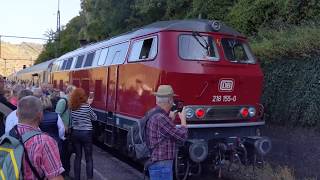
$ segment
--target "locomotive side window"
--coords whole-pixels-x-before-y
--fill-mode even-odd
[[[86,60],[84,66],[85,67],[91,66],[95,55],[95,52],[92,52],[88,54],[86,58]]]
[[[194,34],[192,35],[180,35],[179,38],[179,54],[182,59],[189,60],[210,60],[217,61],[219,58],[218,51],[215,42],[213,38],[209,36],[202,36],[199,34]]]
[[[55,61],[57,62],[54,62],[52,69],[52,71],[58,71],[59,69],[59,67],[60,61]]]
[[[84,56],[85,55],[80,55],[82,56],[78,56],[75,68],[81,68],[83,62]]]
[[[65,70],[67,64],[67,60],[64,60],[60,70]]]
[[[250,63],[254,64],[255,63],[255,59],[249,47],[246,43],[239,40],[233,39],[227,39],[225,38],[221,40],[225,56],[225,58],[232,62],[245,63]]]
[[[101,52],[98,62],[98,66],[104,65],[108,54],[109,48],[104,48]]]
[[[123,43],[113,46],[109,47],[109,52],[108,52],[105,64],[107,65],[114,64],[122,64],[125,60],[126,55],[127,53],[128,47],[128,43]]]
[[[156,56],[157,52],[157,38],[155,37],[146,39],[143,40],[135,41],[132,46],[131,52],[129,57],[129,61],[131,62],[145,60],[153,59]]]
[[[58,65],[57,70],[60,70],[62,68],[63,60],[61,61],[59,61]]]
[[[69,70],[71,67],[73,60],[73,58],[69,58],[67,61],[67,62],[65,70]]]
[[[129,45],[129,43],[124,43],[120,44],[113,47],[117,50],[116,51],[113,58],[112,63],[113,64],[123,64],[125,60]]]
[[[98,61],[100,57],[101,51],[103,50],[100,49],[96,51],[95,54],[93,61],[92,66],[97,66]]]

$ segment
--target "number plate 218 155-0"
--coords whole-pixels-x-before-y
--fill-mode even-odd
[[[224,96],[218,95],[214,95],[212,99],[212,102],[236,102],[237,100],[237,96],[233,95],[234,96],[230,95],[222,95]]]

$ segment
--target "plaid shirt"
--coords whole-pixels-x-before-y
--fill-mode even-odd
[[[146,131],[147,142],[148,146],[152,149],[151,157],[151,161],[153,162],[165,160],[173,160],[175,156],[175,150],[176,142],[179,141],[184,142],[187,138],[188,129],[184,127],[177,128],[168,114],[164,110],[157,106],[152,111],[157,109],[161,109],[159,113],[154,114],[149,120],[147,124]]]
[[[34,136],[25,143],[24,144],[28,152],[29,157],[32,164],[35,168],[41,177],[52,178],[60,175],[64,170],[60,158],[58,147],[56,141],[47,134],[43,133],[44,134]],[[24,180],[33,180],[38,179],[34,175],[28,163],[24,157],[23,162],[23,170]],[[35,129],[29,125],[23,124],[18,124],[18,130],[21,135],[29,131],[34,130],[41,130],[39,129]]]

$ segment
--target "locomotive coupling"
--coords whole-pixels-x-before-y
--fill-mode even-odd
[[[244,143],[243,143],[249,152],[254,152],[258,154],[263,156],[267,154],[271,151],[272,145],[271,141],[270,139],[266,137],[254,136],[248,136],[250,137],[245,137],[245,139]]]
[[[208,154],[208,143],[204,140],[192,140],[190,141],[189,150],[189,155],[190,159],[194,162],[199,163],[203,161],[207,158]]]

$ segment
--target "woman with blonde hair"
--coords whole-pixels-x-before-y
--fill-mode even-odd
[[[41,96],[40,99],[42,104],[43,110],[43,118],[39,126],[42,131],[48,133],[51,137],[55,139],[57,143],[59,148],[60,154],[62,153],[62,141],[64,140],[65,130],[63,122],[61,118],[57,113],[53,112],[51,112],[52,106],[52,104],[50,98],[46,96]]]
[[[82,149],[84,149],[86,162],[86,169],[87,179],[93,179],[93,170],[92,147],[92,132],[93,128],[92,124],[92,120],[97,120],[97,116],[93,111],[89,103],[88,102],[88,98],[85,92],[82,88],[76,88],[71,94],[69,104],[71,110],[72,124],[72,130],[71,137],[75,148],[76,156],[74,162],[74,168],[75,180],[80,180],[81,165],[82,153]]]

